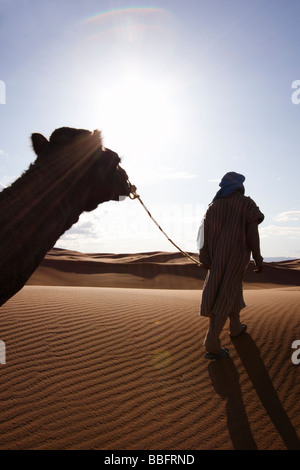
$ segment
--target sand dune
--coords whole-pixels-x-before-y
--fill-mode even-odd
[[[300,339],[300,307],[299,262],[277,263],[268,267],[261,284],[250,271],[244,296],[248,307],[242,311],[242,319],[248,326],[248,333],[233,341],[225,328],[221,336],[222,343],[231,349],[231,359],[209,362],[204,359],[202,343],[209,321],[198,316],[201,294],[198,277],[183,275],[192,267],[177,254],[91,255],[55,250],[49,254],[28,285],[0,308],[0,338],[6,345],[6,364],[0,364],[0,449],[74,449],[137,450],[300,449],[299,366],[292,363],[292,342]],[[90,287],[100,282],[104,284],[106,276],[113,287]],[[198,281],[198,288],[188,287]]]
[[[49,252],[40,266],[28,281],[28,285],[53,285],[76,286],[111,287],[150,288],[175,289],[194,289],[198,290],[202,288],[206,272],[180,253],[152,252],[148,253],[126,254],[86,254],[55,248]],[[300,260],[271,263],[266,263],[264,272],[258,276],[253,271],[253,263],[249,265],[244,284],[246,289],[275,287],[291,285],[300,286]],[[197,260],[197,254],[190,254]]]

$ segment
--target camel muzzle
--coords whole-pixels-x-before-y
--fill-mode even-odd
[[[130,182],[129,181],[128,176],[125,170],[119,166],[118,167],[116,176],[117,182],[117,193],[113,199],[114,200],[122,201],[123,200],[130,195],[132,186]]]

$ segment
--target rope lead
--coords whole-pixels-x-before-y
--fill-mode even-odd
[[[187,257],[199,266],[201,267],[201,263],[186,252],[180,249],[177,244],[174,243],[157,222],[153,217],[141,199],[141,197],[137,194],[137,190],[136,186],[130,184],[130,188],[131,190],[129,196],[130,199],[135,200],[133,199],[138,199],[141,204],[151,219],[171,244],[179,250],[183,255]]]

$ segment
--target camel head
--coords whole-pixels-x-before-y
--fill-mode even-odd
[[[51,170],[55,171],[57,175],[57,179],[61,181],[60,185],[70,188],[73,193],[72,197],[81,199],[84,203],[83,211],[90,211],[95,209],[100,203],[111,200],[118,200],[123,196],[129,196],[131,188],[126,172],[121,168],[119,156],[113,151],[103,147],[101,135],[100,131],[96,130],[93,133],[87,130],[64,127],[55,130],[48,141],[43,135],[35,133],[31,135],[32,139],[33,148],[37,156],[36,162],[42,167],[46,166]]]

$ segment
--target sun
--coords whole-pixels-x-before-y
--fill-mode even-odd
[[[118,82],[115,82],[111,89],[107,91],[110,104],[120,115],[123,119],[129,119],[129,122],[141,127],[145,121],[151,123],[157,119],[158,112],[164,108],[164,103],[167,99],[168,93],[163,84],[148,80],[136,74],[127,74],[123,79]]]
[[[173,125],[175,117],[172,111],[172,99],[169,87],[164,82],[149,78],[133,72],[129,72],[121,78],[113,81],[110,86],[106,87],[99,101],[99,106],[101,113],[105,118],[105,124],[104,135],[111,135],[118,139],[119,143],[130,149],[136,148],[140,151],[148,145],[162,145],[165,137],[166,127],[170,128]]]

